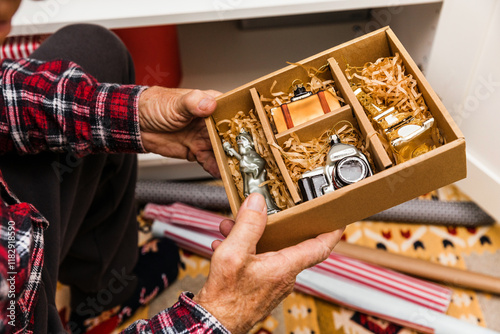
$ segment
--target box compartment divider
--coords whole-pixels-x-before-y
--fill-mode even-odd
[[[271,125],[263,106],[258,93],[255,88],[251,88],[250,93],[255,106],[256,111],[264,131],[265,136],[276,162],[287,188],[294,203],[298,203],[302,201],[302,199],[287,170],[281,153],[273,144],[277,144]]]
[[[379,171],[386,169],[392,166],[392,161],[384,147],[377,133],[366,114],[362,106],[355,96],[347,79],[334,58],[329,58],[328,61],[332,75],[337,84],[340,91],[346,103],[352,106],[353,111],[358,121],[359,127],[362,133],[372,150],[375,165]]]
[[[277,143],[281,146],[285,141],[289,139],[292,133],[296,133],[302,141],[308,141],[314,138],[318,137],[318,135],[329,129],[325,124],[329,124],[330,128],[333,127],[336,123],[346,118],[345,116],[348,112],[352,114],[352,110],[349,105],[345,105],[330,112],[321,116],[282,132],[275,135]],[[333,123],[332,119],[338,121]],[[357,123],[352,125],[357,127]],[[351,117],[351,119],[356,120]]]
[[[392,53],[398,52],[401,56],[407,74],[411,74],[419,82],[418,87],[423,96],[428,107],[444,137],[446,142],[449,142],[464,137],[461,131],[450,116],[448,112],[442,113],[441,111],[446,109],[437,95],[433,90],[427,80],[411,57],[394,33],[390,29],[387,32],[388,43]]]

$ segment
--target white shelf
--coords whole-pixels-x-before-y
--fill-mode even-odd
[[[483,0],[479,6],[467,0],[445,1],[436,36],[436,44],[431,53],[427,78],[462,131],[467,143],[468,177],[458,183],[460,189],[472,198],[500,223],[500,158],[498,146],[500,142],[500,133],[499,129],[500,115],[498,108],[500,101],[500,68],[498,64],[500,29],[500,2],[493,0]]]
[[[209,178],[212,176],[207,172],[197,163],[180,159],[166,158],[156,154],[149,153],[147,154],[140,154],[138,157],[139,170],[138,168],[138,178],[143,179],[179,180]]]
[[[117,28],[172,24],[190,23],[265,17],[313,13],[394,6],[442,2],[442,0],[313,0],[213,0],[184,0],[180,1],[148,0],[141,1],[133,0],[23,0],[19,10],[13,19],[13,27],[11,35],[40,34],[51,33],[68,24],[82,22],[99,24],[109,28]]]
[[[182,61],[182,80],[180,86],[184,88],[213,89],[226,92],[286,66],[288,62],[296,62],[355,38],[368,32],[367,28],[378,28],[389,24],[417,64],[425,69],[430,53],[440,13],[441,3],[401,7],[397,14],[386,18],[380,23],[369,20],[338,22],[310,25],[303,25],[243,30],[239,28],[236,21],[229,21],[178,25],[179,48]],[[415,38],[415,31],[419,31],[419,37]],[[387,11],[380,8],[380,15]]]

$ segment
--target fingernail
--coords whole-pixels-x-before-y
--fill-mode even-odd
[[[212,105],[214,103],[214,99],[210,97],[206,97],[199,102],[198,107],[200,110],[204,110],[205,111],[209,109]]]
[[[259,212],[259,213],[263,211],[265,207],[265,201],[263,196],[258,194],[252,194],[248,197],[247,201],[247,205],[246,205],[248,209]]]

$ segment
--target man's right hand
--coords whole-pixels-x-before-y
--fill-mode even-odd
[[[228,237],[223,241],[216,240],[212,245],[214,250],[208,279],[202,289],[193,299],[216,317],[233,334],[244,333],[248,332],[256,322],[260,321],[272,311],[293,289],[296,277],[301,271],[325,260],[329,255],[342,236],[343,230],[339,230],[323,234],[294,246],[275,252],[256,254],[256,245],[263,233],[267,222],[267,210],[264,198],[261,194],[251,194],[242,205],[235,222],[225,219],[220,226],[221,233]]]

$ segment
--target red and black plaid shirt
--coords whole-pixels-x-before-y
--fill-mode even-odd
[[[63,61],[46,62],[24,59],[15,61],[5,59],[0,65],[0,154],[13,151],[23,154],[33,154],[47,150],[58,152],[71,151],[80,156],[98,152],[121,153],[144,152],[141,140],[138,118],[138,100],[140,93],[147,87],[99,83],[74,63]],[[21,203],[9,189],[0,172],[0,317],[0,332],[30,332],[34,321],[33,312],[41,284],[44,245],[43,234],[49,223],[31,204]],[[161,312],[151,319],[137,322],[124,331],[128,333],[228,333],[226,329],[208,312],[192,301],[189,294],[183,294],[174,306]]]

